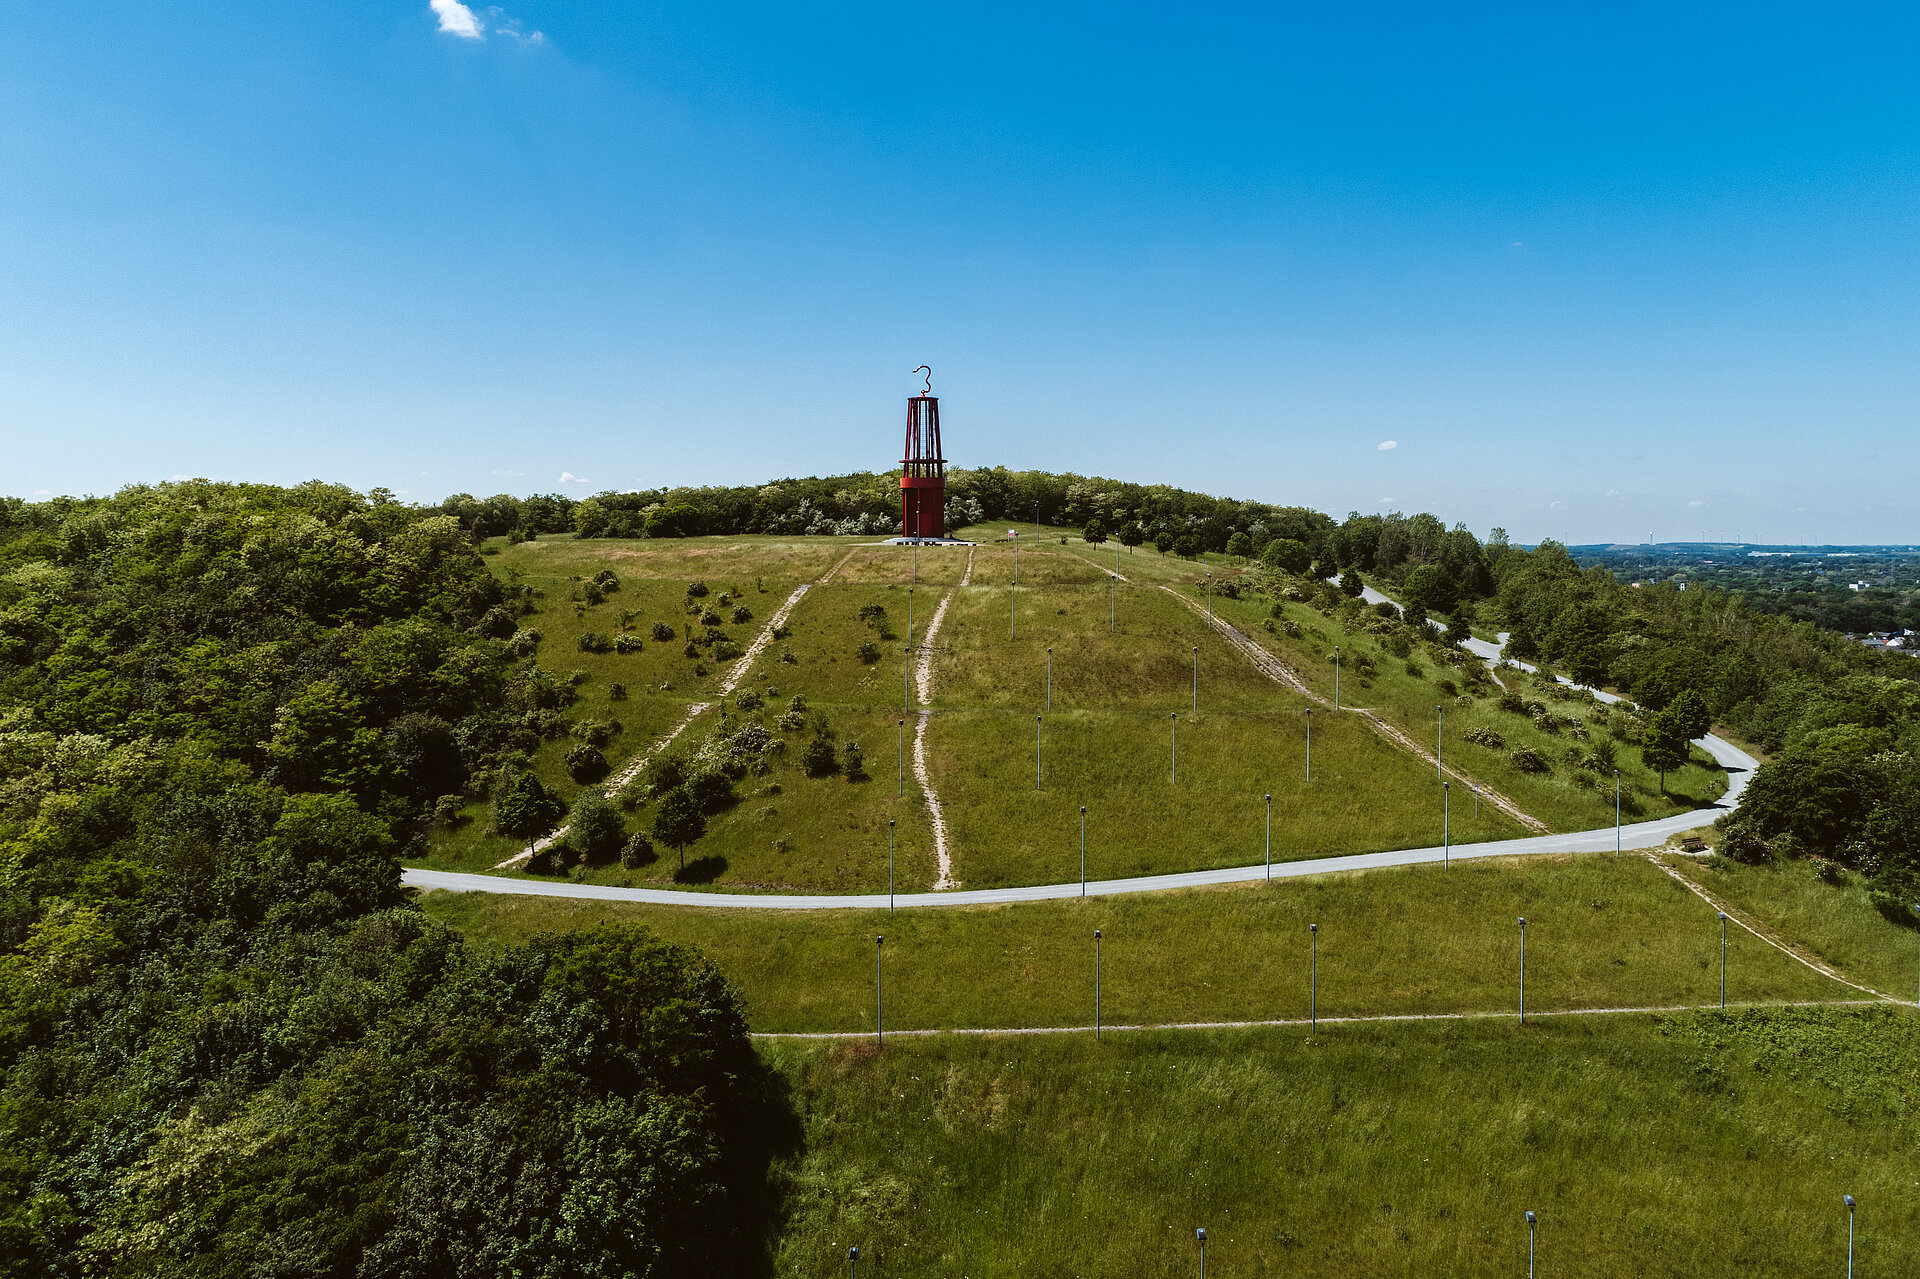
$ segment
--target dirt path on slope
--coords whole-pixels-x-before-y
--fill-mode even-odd
[[[1822,976],[1890,1003],[1903,1003],[1907,1002],[1845,977],[1824,963],[1786,942],[1773,936],[1740,915],[1735,909],[1712,898],[1703,888],[1649,850],[1645,855],[1650,862],[1680,883],[1718,912],[1724,913],[1728,920],[1761,941]]]
[[[1300,674],[1243,632],[1216,616],[1212,625],[1231,645],[1242,653],[1257,670],[1329,710],[1333,709],[1331,702],[1310,689]],[[1553,833],[1545,823],[1522,810],[1514,801],[1475,778],[1456,770],[1444,770],[1478,791],[1482,798],[1526,828],[1542,834]],[[1392,744],[1441,769],[1440,762],[1418,742],[1370,709],[1347,706],[1339,709],[1361,715],[1375,730]],[[1204,617],[1206,611],[1199,603],[1170,586],[1161,586],[1191,611]]]
[[[933,833],[938,871],[934,891],[952,890],[960,885],[953,875],[948,831],[937,793],[932,784],[927,761],[926,733],[930,718],[929,706],[931,698],[934,643],[950,603],[958,589],[970,585],[973,552],[970,548],[967,565],[960,583],[944,595],[924,633],[920,644],[921,656],[915,672],[915,690],[922,709],[915,712],[917,718],[913,759],[913,770],[926,801]]]

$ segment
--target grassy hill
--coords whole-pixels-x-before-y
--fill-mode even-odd
[[[722,729],[757,721],[785,743],[786,754],[762,757],[688,853],[698,882],[729,890],[872,891],[885,888],[888,821],[894,822],[896,884],[904,890],[929,888],[936,876],[934,841],[922,792],[905,760],[917,724],[902,702],[908,642],[922,642],[941,598],[953,592],[934,657],[928,775],[949,821],[955,877],[971,887],[1063,880],[1079,873],[1079,806],[1086,805],[1088,872],[1097,878],[1258,862],[1270,846],[1275,860],[1440,843],[1445,824],[1457,844],[1526,833],[1520,825],[1457,784],[1447,821],[1432,765],[1389,743],[1358,717],[1315,709],[1308,781],[1306,696],[1264,675],[1177,596],[1202,597],[1209,565],[1143,550],[1116,556],[1125,582],[1112,580],[1113,551],[1049,530],[1016,551],[1004,542],[918,552],[849,538],[753,537],[594,541],[560,538],[488,545],[490,567],[532,610],[519,624],[540,631],[539,661],[572,690],[571,719],[621,725],[602,750],[616,772],[694,714],[672,749],[689,756]],[[1604,715],[1529,687],[1535,713],[1500,710],[1495,686],[1468,680],[1474,664],[1432,644],[1395,659],[1377,613],[1285,599],[1286,581],[1214,555],[1210,571],[1240,593],[1214,592],[1214,609],[1331,697],[1331,647],[1343,650],[1343,703],[1368,706],[1421,742],[1432,739],[1436,703],[1447,706],[1447,758],[1557,830],[1600,825],[1612,819],[1611,777],[1569,765],[1584,740],[1609,737]],[[520,843],[489,833],[489,806],[479,801],[434,836],[429,865],[485,870],[521,851]],[[1698,765],[1671,776],[1663,797],[1629,745],[1617,746],[1629,817],[1654,815],[1715,794],[1720,775]],[[800,750],[816,734],[862,749],[866,776],[807,776]],[[669,855],[648,866],[575,871],[585,879],[635,884],[675,882],[680,860]],[[581,788],[562,765],[573,740],[558,736],[541,747],[534,764],[548,785],[569,798]],[[745,651],[797,588],[809,583],[780,635],[743,671]],[[582,639],[635,637],[633,653],[584,651]],[[1532,750],[1547,771],[1527,772],[1514,762],[1518,749]],[[645,829],[652,816],[644,800],[631,806],[630,828]],[[619,587],[596,598],[593,579],[610,569]],[[688,654],[688,635],[724,638]],[[748,702],[717,696],[729,678]],[[797,696],[805,710],[781,724]]]

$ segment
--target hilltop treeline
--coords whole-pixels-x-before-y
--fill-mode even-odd
[[[482,958],[404,899],[396,857],[442,794],[476,793],[524,772],[525,752],[552,728],[560,687],[516,641],[516,611],[455,519],[335,487],[190,484],[130,489],[110,498],[0,506],[0,1273],[11,1275],[587,1276],[764,1269],[767,1153],[782,1131],[733,994],[712,964],[633,929],[606,929]]]

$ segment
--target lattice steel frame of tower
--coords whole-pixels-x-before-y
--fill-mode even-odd
[[[902,462],[903,537],[936,539],[945,537],[944,517],[945,499],[944,458],[941,454],[941,446],[937,397],[924,395],[909,398],[908,403],[905,455]]]

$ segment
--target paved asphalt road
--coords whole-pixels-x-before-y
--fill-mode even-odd
[[[1616,847],[1615,827],[1596,830],[1477,843],[1445,850],[1439,847],[1399,850],[1238,867],[1112,880],[991,889],[899,894],[893,901],[905,907],[978,905],[1142,892],[1442,861],[1516,855],[1607,851]],[[475,891],[654,904],[752,909],[795,909],[878,908],[888,906],[887,895],[777,895],[631,888],[410,869],[402,874],[405,884],[427,890]],[[1717,737],[1707,736],[1698,742],[1728,770],[1728,790],[1717,805],[1656,820],[1619,827],[1617,846],[1628,849],[1660,846],[1678,832],[1705,824],[1736,805],[1757,760]]]
[[[1729,743],[1710,735],[1696,741],[1728,771],[1728,788],[1718,804],[1656,820],[1594,830],[1478,843],[1447,849],[1439,847],[1398,850],[1111,880],[990,889],[898,894],[892,901],[897,906],[965,906],[1144,892],[1473,858],[1590,852],[1663,846],[1674,834],[1705,824],[1736,806],[1757,761]],[[632,888],[413,869],[403,871],[403,883],[425,890],[473,891],[579,899],[749,909],[874,909],[889,905],[888,895],[775,895]],[[1471,638],[1464,646],[1482,658],[1497,659],[1508,637],[1502,632],[1499,644]],[[1622,701],[1615,695],[1595,690],[1595,696],[1606,702]],[[1386,597],[1366,587],[1368,602]]]

